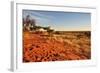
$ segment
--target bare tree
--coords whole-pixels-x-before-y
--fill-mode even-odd
[[[31,22],[30,17],[30,16],[31,15],[27,15],[26,18],[25,22],[28,26],[30,22]]]

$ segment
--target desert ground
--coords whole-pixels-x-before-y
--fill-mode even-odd
[[[62,61],[77,60],[84,60],[91,59],[91,32],[89,31],[57,31],[51,34],[50,34],[46,32],[35,32],[23,31],[23,62],[27,63],[28,62],[41,62],[56,61]]]

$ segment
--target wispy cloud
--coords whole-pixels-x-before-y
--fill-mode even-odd
[[[37,23],[38,24],[42,22],[49,23],[53,22],[51,20],[55,17],[51,16],[41,13],[29,10],[24,10],[23,13],[23,18],[24,18],[28,15],[30,15],[32,19],[35,19]]]

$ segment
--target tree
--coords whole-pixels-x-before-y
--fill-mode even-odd
[[[48,32],[51,37],[54,31],[53,29],[48,29],[47,32]]]
[[[31,31],[35,30],[36,24],[35,26],[36,23],[34,19],[31,19],[30,22],[30,29]]]
[[[29,25],[31,21],[30,19],[30,15],[27,15],[26,18],[25,23],[26,21],[26,25]]]
[[[36,26],[36,21],[33,19],[32,19],[30,24],[32,25],[30,26],[34,26],[32,27]]]

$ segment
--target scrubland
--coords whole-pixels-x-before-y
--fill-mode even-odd
[[[53,33],[50,34],[46,32],[29,32],[24,31],[23,34],[23,62],[27,63],[28,62],[42,62],[46,61],[44,62],[53,61],[62,61],[77,60],[84,60],[91,59],[91,32],[89,31],[57,31]]]

